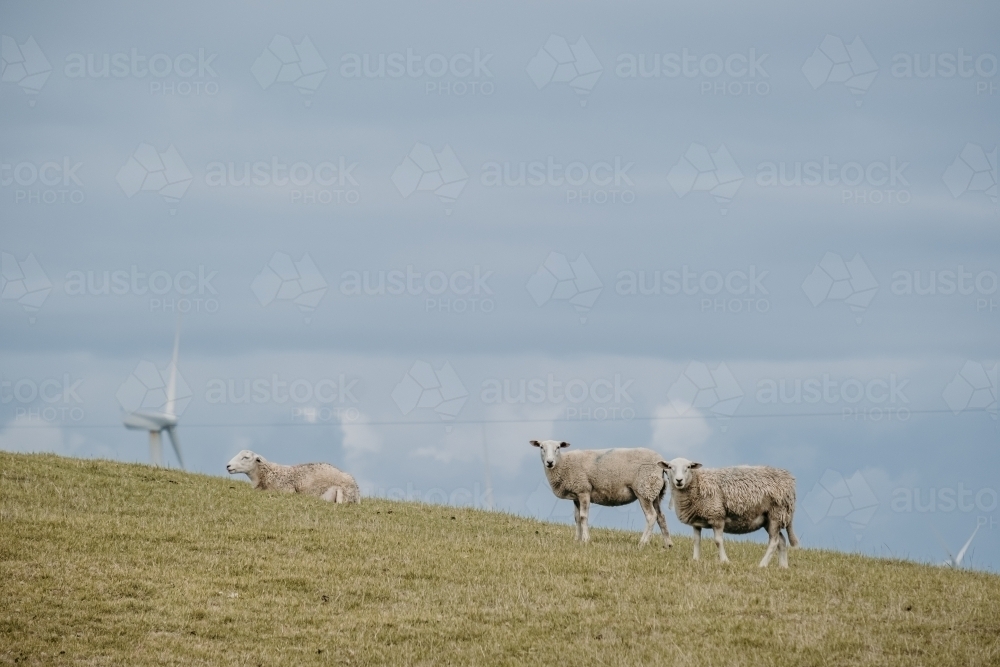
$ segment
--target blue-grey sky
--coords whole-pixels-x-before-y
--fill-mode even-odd
[[[1000,433],[997,429],[1000,215],[997,201],[1000,11],[995,4],[843,3],[819,8],[784,2],[763,8],[713,2],[665,8],[662,3],[336,4],[182,3],[159,7],[2,2],[0,190],[0,448],[149,462],[147,435],[121,426],[123,409],[157,406],[181,311],[179,436],[188,469],[218,475],[234,452],[248,447],[283,463],[325,459],[354,473],[368,494],[485,506],[567,522],[569,502],[554,502],[529,439],[560,438],[579,448],[645,446],[715,466],[761,462],[790,469],[798,479],[797,529],[806,545],[940,562],[976,533],[963,564],[994,570],[1000,566]],[[637,528],[642,513],[633,507],[597,511],[595,524]]]

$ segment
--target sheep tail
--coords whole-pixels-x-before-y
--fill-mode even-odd
[[[791,518],[786,527],[786,532],[788,536],[790,546],[795,547],[799,547],[799,540],[793,529]]]

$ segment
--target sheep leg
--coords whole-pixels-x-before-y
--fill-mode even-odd
[[[574,506],[575,534],[575,541],[579,541],[581,538],[581,524],[580,503],[579,499],[573,499]]]
[[[774,521],[769,518],[767,528],[769,536],[769,540],[767,548],[763,557],[759,564],[759,567],[767,567],[769,564],[774,552],[778,548],[779,542],[779,538],[784,544],[784,539],[781,535],[780,528]]]
[[[344,503],[344,494],[342,488],[335,485],[326,490],[321,496],[322,499],[330,502],[339,503]]]
[[[701,535],[701,527],[694,527],[693,530],[694,534],[693,541],[694,548],[693,553],[693,560],[697,561],[700,557]]]
[[[723,535],[724,531],[724,524],[720,525],[716,525],[712,527],[714,540],[718,548],[720,561],[724,563],[730,562],[725,552]]]
[[[661,535],[663,539],[665,547],[669,548],[673,546],[672,540],[671,540],[665,519],[665,517],[663,513],[659,502],[654,504],[656,512],[656,519],[660,529]]]
[[[589,493],[580,497],[580,515],[581,541],[586,544],[590,540],[588,521],[589,514],[590,498]]]
[[[638,544],[641,547],[648,543],[657,520],[657,513],[653,503],[645,498],[638,497],[639,503],[646,519],[646,526]]]
[[[784,568],[788,568],[788,547],[786,546],[784,537],[779,531],[778,535],[779,541],[778,553],[779,551],[779,567]]]

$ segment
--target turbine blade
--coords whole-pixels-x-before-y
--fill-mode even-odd
[[[176,428],[170,427],[166,429],[170,440],[178,460],[181,468],[185,470],[178,438],[176,432]]]
[[[981,525],[977,522],[976,528],[974,530],[971,536],[963,546],[955,558],[956,566],[960,566],[966,552],[970,546],[980,526]]]
[[[176,416],[176,382],[181,319],[179,314],[176,326],[170,373],[167,390],[167,401],[165,407],[165,413]]]

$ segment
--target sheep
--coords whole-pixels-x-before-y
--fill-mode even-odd
[[[746,534],[765,527],[769,536],[769,543],[759,566],[767,567],[777,547],[779,554],[779,567],[788,568],[787,549],[781,530],[785,530],[792,547],[798,546],[799,542],[792,527],[796,498],[795,479],[788,471],[766,466],[741,466],[713,469],[702,468],[701,464],[682,458],[659,462],[671,488],[671,502],[680,521],[694,528],[694,560],[698,560],[700,555],[701,529],[711,527],[721,562],[729,562],[723,543],[723,533]]]
[[[645,545],[652,535],[654,523],[659,525],[665,548],[673,546],[660,504],[665,493],[665,486],[659,464],[663,457],[651,450],[641,448],[627,449],[582,450],[561,454],[571,443],[552,440],[532,440],[529,444],[539,447],[544,471],[553,492],[558,498],[573,500],[575,506],[576,540],[586,543],[590,540],[588,521],[590,503],[615,507],[628,504],[638,499],[646,520],[646,526],[639,542],[640,547]]]
[[[231,474],[246,473],[257,490],[273,490],[318,496],[324,500],[336,503],[360,503],[361,497],[359,487],[352,476],[326,463],[312,463],[290,466],[274,463],[249,450],[241,450],[227,465],[227,471]]]

